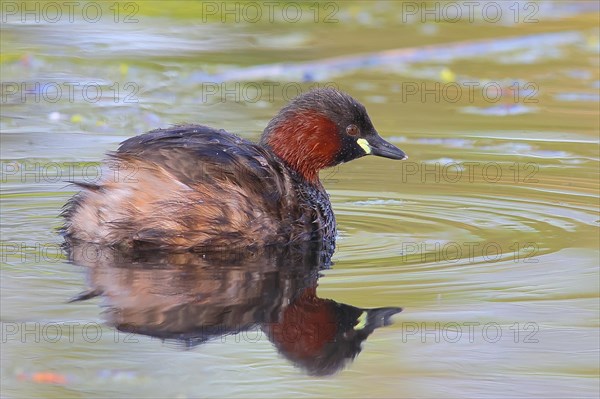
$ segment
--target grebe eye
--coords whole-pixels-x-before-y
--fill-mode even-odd
[[[346,129],[347,134],[351,136],[358,136],[360,132],[357,126],[353,124],[350,124]]]

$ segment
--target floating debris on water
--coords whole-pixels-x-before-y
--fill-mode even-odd
[[[553,96],[558,101],[576,102],[580,101],[585,102],[600,102],[600,94],[596,93],[560,93]]]
[[[67,384],[68,380],[69,380],[66,375],[54,372],[48,371],[43,372],[35,372],[29,373],[23,372],[19,372],[15,375],[19,381],[30,382],[41,384],[63,385]]]
[[[19,369],[14,374],[17,380],[21,382],[29,382],[38,384],[61,385],[71,384],[84,379],[82,376],[79,376],[52,371],[36,371],[30,372]],[[102,369],[97,371],[95,375],[91,380],[96,380],[99,382],[116,382],[139,383],[148,379],[135,370],[112,369]],[[85,378],[86,382],[91,378]]]
[[[56,111],[55,111],[48,114],[48,119],[51,121],[57,121],[61,120],[61,116],[60,112]]]
[[[440,72],[440,76],[441,80],[445,83],[454,82],[456,81],[456,74],[453,72],[448,68],[443,68]]]
[[[533,113],[537,112],[537,107],[530,107],[520,104],[511,104],[509,105],[498,105],[490,107],[478,107],[470,106],[461,108],[460,112],[468,114],[473,114],[491,116],[502,116],[517,115]]]
[[[368,199],[370,200],[358,201],[352,202],[353,205],[363,206],[382,205],[402,205],[404,201],[390,199],[386,200],[380,199]]]
[[[416,142],[420,144],[435,145],[442,145],[447,147],[460,148],[473,148],[474,144],[473,140],[468,139],[456,138],[429,138],[423,137],[425,138],[417,138]]]
[[[515,52],[527,53],[524,62],[531,62],[552,53],[560,54],[559,46],[581,43],[585,39],[580,32],[572,31],[539,34],[499,39],[489,39],[457,42],[413,48],[399,48],[380,52],[337,57],[308,62],[266,64],[240,68],[233,68],[214,74],[208,74],[202,70],[190,75],[190,83],[204,82],[208,80],[217,83],[229,81],[249,81],[263,79],[275,80],[280,79],[302,79],[306,81],[315,81],[327,79],[363,69],[382,68],[396,68],[402,64],[411,64],[423,62],[440,62],[445,64],[453,60],[489,56],[495,54],[515,54]]]
[[[78,114],[73,114],[70,119],[71,122],[74,123],[81,123],[84,119],[82,115]]]

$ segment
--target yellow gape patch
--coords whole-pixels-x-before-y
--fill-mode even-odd
[[[364,150],[366,154],[370,154],[371,152],[371,148],[367,140],[363,138],[359,138],[357,141],[357,144]]]
[[[365,311],[363,311],[357,320],[357,323],[353,329],[355,330],[359,330],[364,328],[366,326],[367,322],[368,313]]]

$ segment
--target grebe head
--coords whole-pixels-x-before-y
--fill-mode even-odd
[[[287,105],[269,122],[262,135],[261,144],[268,147],[278,156],[310,182],[318,183],[318,170],[337,165],[369,154],[399,160],[408,158],[404,152],[381,138],[373,126],[364,106],[350,96],[334,89],[329,88],[313,90],[295,98]]]

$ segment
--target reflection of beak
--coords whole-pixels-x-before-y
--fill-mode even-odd
[[[365,153],[392,159],[399,160],[407,159],[408,157],[404,152],[390,143],[386,141],[378,135],[372,135],[368,140],[363,138],[358,139],[357,143],[365,152]]]
[[[372,333],[375,329],[392,324],[391,317],[396,314],[401,312],[404,309],[396,307],[387,307],[385,308],[365,309],[358,319],[356,324],[353,330],[364,330],[368,334]]]

